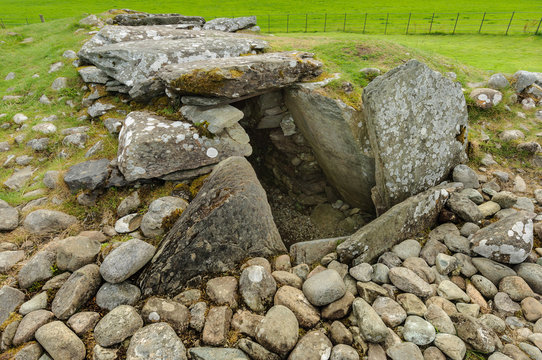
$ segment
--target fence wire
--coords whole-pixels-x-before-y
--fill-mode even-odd
[[[524,34],[541,34],[542,13],[528,12],[480,12],[432,13],[370,13],[318,13],[274,14],[256,15],[261,31],[265,33],[279,33],[350,32],[370,34],[493,34],[509,35]],[[40,15],[17,17],[0,15],[0,28],[6,28],[54,20],[57,18],[44,18]],[[216,18],[219,16],[207,16],[207,20]],[[245,15],[233,15],[229,17],[247,16]]]

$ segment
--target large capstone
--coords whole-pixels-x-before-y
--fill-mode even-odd
[[[476,232],[471,240],[472,247],[472,251],[487,258],[503,263],[510,264],[517,264],[523,262],[529,255],[533,246],[533,225],[532,218],[536,215],[522,211],[500,220]]]
[[[93,64],[108,75],[126,86],[139,88],[149,86],[148,83],[157,83],[153,78],[161,68],[167,65],[191,62],[201,60],[205,62],[213,59],[230,57],[259,51],[266,47],[267,43],[263,40],[251,38],[207,37],[191,38],[176,40],[145,40],[129,42],[124,42],[96,47],[83,48],[79,53],[80,58],[89,63]]]
[[[346,202],[369,213],[375,213],[371,197],[371,188],[375,185],[374,160],[370,146],[366,125],[362,112],[355,109],[341,101],[326,96],[308,86],[300,85],[285,91],[285,101],[297,127],[310,145],[321,167],[330,183],[336,188]]]
[[[159,77],[163,80],[171,91],[178,93],[219,97],[236,98],[285,87],[297,82],[313,78],[321,73],[321,63],[313,59],[313,55],[305,52],[294,52],[268,53],[259,55],[231,57],[227,59],[218,59],[187,62],[165,66],[159,73]]]
[[[211,138],[199,134],[201,130],[189,122],[171,121],[158,115],[146,112],[131,112],[126,119],[119,135],[118,160],[118,166],[127,181],[160,177],[179,172],[199,169],[216,163],[231,156],[249,156],[252,152],[251,144],[237,142],[229,135],[227,131],[223,131]]]
[[[354,259],[356,264],[364,262],[372,262],[379,256],[403,240],[408,239],[426,229],[431,228],[436,224],[438,216],[450,194],[443,185],[429,189],[396,205],[379,217],[359,230],[345,241],[338,245],[337,252],[342,263],[351,263]]]
[[[153,14],[141,12],[135,12],[137,13],[122,14],[116,15],[113,19],[113,23],[120,25],[136,26],[153,25],[169,25],[174,24],[200,26],[205,25],[205,18],[198,16],[185,16],[177,13],[159,14]]]
[[[439,183],[448,177],[451,170],[460,163],[466,161],[467,127],[468,114],[465,99],[460,85],[416,60],[411,60],[372,81],[363,91],[363,103],[370,141],[376,163],[376,187],[374,197],[378,208],[387,209],[411,196]]]
[[[180,290],[187,281],[199,275],[221,273],[232,269],[244,259],[251,257],[267,257],[287,252],[276,227],[266,195],[248,161],[241,157],[230,157],[217,165],[199,192],[160,244],[157,253],[139,278],[139,284],[144,294],[161,294],[172,293]]]

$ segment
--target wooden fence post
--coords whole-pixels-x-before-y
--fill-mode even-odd
[[[41,13],[39,16],[42,24],[43,22],[44,24],[45,20],[44,17]]]
[[[480,35],[484,21],[485,20],[486,12],[484,12],[480,27],[478,32]]]
[[[287,20],[286,29],[286,33],[290,32],[289,31],[289,14],[287,14]]]
[[[325,14],[324,25],[324,32],[326,32],[327,20],[327,13]]]
[[[1,26],[3,30],[4,29],[6,28],[3,22],[3,20],[4,19],[0,18],[0,28]]]
[[[434,14],[433,12],[430,24],[429,33],[430,34],[431,32],[434,19],[435,12]]]
[[[505,35],[508,35],[508,32],[511,25],[512,21],[514,17],[515,11],[513,12],[508,25],[507,29],[505,33]]]
[[[270,33],[270,15],[268,15],[268,33]]]
[[[538,35],[538,32],[542,23],[542,18],[541,18],[536,31],[535,34],[536,35]]]
[[[457,25],[460,14],[458,11],[456,19],[454,26],[454,28],[452,34],[453,35],[454,35],[456,30]]]
[[[387,13],[386,21],[385,26],[385,34],[384,32],[385,36],[387,33],[387,29],[389,17],[389,13]]]
[[[343,32],[345,32],[346,26],[347,15],[345,12],[343,27]]]
[[[411,13],[409,13],[409,15],[406,31],[406,35],[408,35],[408,32],[411,19]]]
[[[28,18],[26,16],[26,24],[29,25]]]
[[[368,13],[366,11],[365,17],[363,31],[362,33],[365,33],[366,27],[366,25]]]
[[[308,23],[308,14],[306,14],[305,29],[305,33],[307,33]]]

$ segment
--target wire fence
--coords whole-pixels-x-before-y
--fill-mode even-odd
[[[335,13],[275,14],[257,15],[258,24],[262,32],[271,33],[352,32],[370,34],[498,34],[504,35],[531,34],[537,35],[542,34],[542,13],[530,12],[474,12],[438,13]],[[4,28],[53,20],[53,18],[45,19],[42,15],[25,17],[9,17],[0,15],[0,27]],[[218,16],[205,17],[209,20]]]

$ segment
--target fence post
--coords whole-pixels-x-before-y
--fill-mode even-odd
[[[362,33],[365,33],[367,18],[368,14],[366,11],[365,17],[363,31]]]
[[[513,12],[508,25],[505,35],[507,35],[513,19],[514,17],[515,11]]]
[[[456,30],[457,25],[460,14],[458,11],[456,19],[454,26],[454,28],[452,34],[453,35],[454,35]]]
[[[387,29],[389,17],[389,13],[387,13],[385,28],[385,34],[384,32],[385,36],[387,33]]]
[[[290,32],[289,31],[289,14],[287,14],[287,20],[286,29],[286,33]]]
[[[0,18],[0,27],[1,25],[2,29],[5,29],[5,26],[3,22],[2,18]]]
[[[542,18],[541,18],[536,31],[535,34],[536,35],[538,35],[538,32],[542,23]]]
[[[26,24],[29,25],[28,18],[26,16]]]
[[[327,13],[325,14],[324,25],[324,32],[326,32],[327,20]]]
[[[41,13],[39,16],[42,24],[43,22],[44,24],[45,20],[44,17]]]
[[[406,30],[406,35],[408,35],[408,32],[411,19],[411,13],[409,13],[409,17]]]
[[[480,35],[482,27],[485,19],[486,13],[485,11],[483,15],[483,16],[479,30],[478,34],[479,33]]]
[[[347,15],[345,12],[344,21],[343,28],[343,32],[345,32],[346,26]]]
[[[434,14],[433,12],[431,22],[430,21],[429,35],[431,32],[434,19],[435,12]]]
[[[268,33],[270,33],[270,16],[268,13]]]
[[[308,22],[308,14],[306,14],[305,30],[305,34],[307,32]]]

